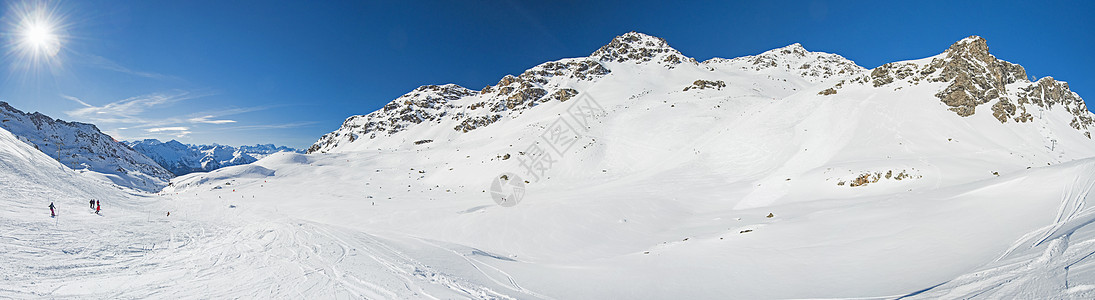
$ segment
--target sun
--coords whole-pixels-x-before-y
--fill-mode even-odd
[[[8,11],[10,15],[5,18],[9,20],[5,36],[7,38],[8,56],[16,60],[16,64],[24,67],[33,68],[49,65],[57,66],[60,62],[59,56],[62,52],[66,40],[65,33],[66,24],[63,17],[57,10],[57,6],[52,6],[44,2],[33,2],[13,3]]]
[[[60,50],[61,42],[59,36],[56,34],[52,24],[45,23],[45,20],[35,20],[25,26],[20,33],[20,46],[37,55],[56,56]]]

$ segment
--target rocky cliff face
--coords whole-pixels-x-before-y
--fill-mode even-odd
[[[25,113],[12,107],[5,102],[0,102],[0,126],[9,131],[22,141],[57,159],[63,164],[73,169],[100,173],[117,185],[152,192],[160,190],[173,177],[171,173],[152,160],[100,131],[97,127],[91,124],[63,121],[38,113]]]

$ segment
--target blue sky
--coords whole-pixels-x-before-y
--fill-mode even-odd
[[[699,60],[748,55],[798,42],[809,50],[838,53],[869,69],[887,62],[927,57],[944,51],[951,43],[970,35],[982,35],[996,57],[1023,65],[1030,75],[1066,80],[1081,97],[1095,97],[1095,46],[1095,1],[1025,2],[993,1],[752,1],[730,2],[561,1],[440,1],[436,2],[294,1],[147,1],[4,2],[3,19],[7,72],[0,72],[0,99],[26,111],[39,111],[56,118],[94,123],[119,139],[155,138],[193,143],[247,144],[268,143],[306,148],[321,135],[335,129],[350,115],[368,113],[420,85],[454,83],[476,90],[495,83],[506,74],[517,74],[540,63],[567,57],[586,56],[618,35],[633,30],[665,38],[676,49]],[[33,59],[19,51],[20,23],[30,11],[43,8],[54,16],[60,43],[55,55]]]

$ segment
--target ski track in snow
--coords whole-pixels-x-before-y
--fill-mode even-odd
[[[1003,298],[1034,299],[1054,294],[1056,298],[1071,299],[1095,299],[1095,260],[1090,259],[1095,253],[1095,228],[1086,227],[1095,222],[1095,209],[1087,206],[1086,202],[1090,197],[1095,181],[1084,181],[1085,177],[1078,177],[1063,186],[1063,197],[1056,217],[1053,223],[1023,236],[996,260],[980,270],[959,277],[923,291],[908,295],[910,298],[941,299],[998,299]],[[1095,173],[1095,168],[1088,164],[1083,171],[1089,174]]]
[[[418,261],[371,235],[322,224],[289,219],[277,220],[239,220],[221,222],[187,219],[187,211],[175,209],[172,217],[151,217],[141,213],[112,212],[95,222],[67,222],[65,214],[46,222],[0,221],[6,229],[0,239],[0,272],[3,276],[0,298],[79,297],[102,298],[229,298],[245,295],[262,298],[308,298],[359,299],[432,298],[511,299],[515,298],[474,282],[448,275]],[[94,215],[89,210],[66,213]],[[208,213],[210,207],[198,208]]]
[[[488,254],[477,249],[472,250],[471,255],[464,254],[459,251],[441,246],[434,242],[429,241],[425,239],[417,238],[416,239],[428,245],[451,253],[459,257],[467,262],[477,271],[496,283],[512,290],[518,292],[541,299],[554,299],[552,298],[535,292],[522,287],[514,277],[501,269],[474,258],[471,256],[478,255],[485,256],[497,259],[507,259],[505,258],[500,258],[494,255]],[[505,282],[496,278],[482,268],[484,267],[489,268],[489,270],[498,274],[504,277]]]

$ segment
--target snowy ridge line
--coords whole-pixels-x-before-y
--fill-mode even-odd
[[[164,187],[173,175],[155,162],[100,131],[95,125],[55,119],[37,112],[29,114],[12,107],[5,102],[0,101],[0,126],[34,149],[61,163],[64,167],[80,171],[83,175],[122,187],[147,192],[155,192]]]
[[[839,79],[849,79],[868,70],[837,54],[807,51],[798,44],[770,50],[760,54],[732,59],[713,58],[701,64],[673,48],[663,39],[636,32],[630,32],[619,36],[587,57],[567,58],[544,63],[524,71],[518,76],[506,75],[497,84],[475,91],[453,84],[421,86],[393,100],[382,108],[370,113],[348,117],[338,129],[319,138],[307,152],[324,153],[350,151],[367,147],[360,143],[387,145],[398,137],[412,136],[401,141],[444,141],[501,123],[511,123],[525,112],[535,110],[584,95],[587,89],[613,79],[615,72],[632,73],[641,69],[668,74],[679,72],[685,76],[680,86],[669,87],[669,91],[688,91],[692,84],[699,91],[742,76],[766,76],[773,81],[782,79],[783,90],[800,90],[792,87],[834,83]],[[786,95],[773,95],[756,86],[741,90],[735,89],[733,96],[754,95],[758,98],[779,99]],[[418,136],[424,132],[430,132],[429,136]],[[682,78],[674,78],[674,84]]]

